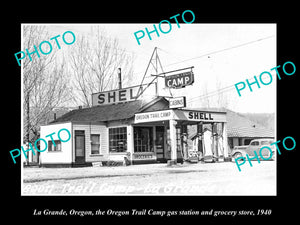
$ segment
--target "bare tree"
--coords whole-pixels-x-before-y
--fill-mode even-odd
[[[211,108],[211,101],[209,95],[208,97],[209,92],[208,94],[208,88],[207,90],[208,83],[206,82],[201,86],[203,87],[202,91],[203,95],[207,95],[202,99],[202,103],[203,107],[209,108],[210,106]]]
[[[228,100],[228,95],[226,89],[225,91],[223,86],[222,88],[222,83],[219,78],[217,75],[216,81],[217,97],[216,103],[217,102],[216,106],[220,108],[227,108],[229,103]]]
[[[117,69],[122,67],[122,81],[124,82],[132,76],[132,69],[133,55],[128,55],[126,51],[120,47],[117,39],[109,37],[105,32],[98,27],[92,27],[91,37],[83,36],[79,37],[75,47],[74,47],[70,57],[74,76],[74,86],[77,91],[79,96],[78,100],[83,104],[87,106],[91,106],[91,94],[94,93],[117,88],[118,83],[117,80]]]
[[[49,113],[56,107],[67,101],[68,97],[68,85],[65,70],[65,64],[61,57],[58,59],[55,51],[53,50],[51,54],[45,56],[41,54],[39,59],[36,54],[31,55],[32,59],[31,62],[27,56],[23,61],[23,94],[24,102],[23,100],[24,132],[24,140],[27,142],[34,142],[39,136],[39,128],[45,121],[49,115]],[[23,52],[27,48],[29,52],[34,50],[34,44],[38,49],[39,43],[50,38],[45,26],[29,25],[23,25]]]

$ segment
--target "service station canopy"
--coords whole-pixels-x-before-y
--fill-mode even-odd
[[[150,112],[143,113],[139,113],[135,114],[135,118],[134,123],[143,123],[160,121],[171,120],[191,121],[208,122],[226,122],[226,112],[222,111],[221,112],[209,111],[187,110],[189,109],[175,109],[171,110],[166,110]]]

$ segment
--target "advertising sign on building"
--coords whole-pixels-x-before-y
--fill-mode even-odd
[[[181,120],[196,121],[215,122],[226,122],[226,112],[216,112],[206,111],[188,110],[183,110],[177,109],[179,110],[174,110],[175,115],[175,119]]]
[[[181,108],[186,107],[186,97],[184,96],[180,97],[178,97],[169,99],[169,108]]]
[[[104,105],[122,103],[126,102],[135,101],[139,90],[141,86],[139,84],[138,86],[134,86],[126,88],[118,89],[107,91],[95,93],[92,94],[92,106]],[[153,87],[154,89],[154,85],[150,85],[151,89],[148,84],[143,84],[140,93],[143,92],[143,95],[146,95],[150,93],[154,94]],[[148,87],[146,93],[143,89],[144,89],[146,85]]]
[[[159,121],[168,120],[173,118],[173,114],[172,110],[164,110],[162,111],[149,112],[143,113],[139,113],[135,114],[135,123],[151,122],[155,121]]]
[[[153,152],[135,152],[137,153],[133,153],[133,159],[136,160],[156,160],[156,154]]]
[[[173,88],[182,88],[186,86],[191,85],[194,83],[194,76],[192,71],[188,71],[190,72],[186,72],[178,74],[165,77],[165,83],[166,87]]]

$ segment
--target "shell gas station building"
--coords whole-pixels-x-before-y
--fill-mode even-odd
[[[228,157],[227,137],[226,128],[226,112],[218,111],[202,111],[190,109],[169,109],[169,101],[162,97],[158,97],[149,102],[145,102],[139,100],[121,104],[94,107],[74,110],[64,115],[48,125],[41,127],[41,135],[45,136],[60,129],[65,128],[71,132],[71,140],[65,143],[55,140],[56,146],[40,154],[40,162],[42,166],[73,166],[85,164],[90,164],[94,162],[121,161],[126,157],[132,164],[158,162],[167,162],[169,159],[173,162],[182,162],[183,158],[187,158],[187,145],[185,141],[187,137],[187,125],[197,125],[200,139],[202,134],[201,127],[205,124],[219,124],[223,133],[218,137],[222,138],[220,151],[214,150],[218,156]],[[202,148],[197,150],[201,152]],[[49,138],[48,142],[52,142]]]
[[[157,91],[158,89],[157,82],[152,82],[150,84],[124,88],[120,84],[118,89],[109,91],[92,94],[92,107],[86,108],[79,108],[63,115],[45,126],[41,126],[40,136],[44,137],[63,128],[68,129],[72,135],[69,142],[62,142],[54,139],[55,145],[51,144],[52,140],[49,137],[45,139],[48,143],[48,149],[40,154],[40,166],[56,166],[75,166],[90,165],[97,162],[124,161],[130,164],[153,163],[159,162],[173,164],[180,163],[189,158],[188,133],[188,126],[197,126],[197,149],[198,155],[204,155],[205,147],[202,137],[204,132],[203,127],[210,126],[212,131],[211,151],[214,158],[226,160],[228,156],[226,111],[186,108],[186,97],[160,96]],[[155,81],[159,78],[164,78],[164,88],[182,88],[194,83],[194,76],[192,70],[178,73],[181,70],[172,71],[173,75],[167,77],[165,72],[161,75],[153,75]],[[153,94],[151,98],[142,98],[149,90]]]

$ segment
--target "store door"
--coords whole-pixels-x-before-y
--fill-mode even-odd
[[[156,147],[156,153],[157,161],[161,162],[165,162],[166,160],[164,154],[165,156],[165,147],[164,149],[165,144],[164,131],[164,126],[157,126],[156,129],[156,139],[155,143]]]
[[[79,130],[75,131],[75,163],[78,164],[84,164],[85,162],[85,134],[83,130]]]

